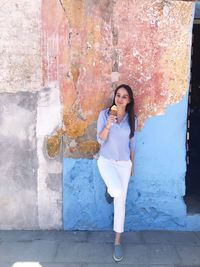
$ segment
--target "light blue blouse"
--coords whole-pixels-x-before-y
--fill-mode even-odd
[[[97,123],[97,140],[99,144],[101,144],[100,150],[99,154],[104,157],[108,159],[121,160],[129,160],[130,158],[130,152],[135,150],[135,135],[130,139],[129,134],[130,136],[130,127],[128,121],[128,114],[126,114],[124,118],[119,124],[117,123],[113,123],[110,129],[108,136],[106,140],[102,140],[99,136],[99,133],[105,128],[108,116],[109,116],[108,111],[110,109],[105,109],[100,112],[99,115]]]

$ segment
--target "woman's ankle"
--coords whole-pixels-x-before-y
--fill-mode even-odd
[[[117,233],[117,231],[115,235],[115,240],[114,244],[116,245],[120,245],[121,243],[121,233]]]

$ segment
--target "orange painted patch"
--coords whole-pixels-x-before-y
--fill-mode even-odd
[[[43,76],[44,84],[48,86],[52,82],[57,82],[60,88],[63,105],[63,118],[66,129],[64,133],[65,139],[64,157],[89,157],[87,151],[93,151],[96,132],[95,123],[91,131],[91,126],[97,119],[99,111],[108,106],[111,100],[113,91],[117,84],[127,83],[133,88],[136,106],[135,107],[139,122],[139,127],[142,128],[145,122],[149,117],[165,113],[166,107],[181,100],[186,93],[189,76],[189,57],[191,37],[192,11],[192,3],[177,1],[167,1],[157,2],[152,0],[120,1],[97,1],[43,0],[42,9],[43,35]]]

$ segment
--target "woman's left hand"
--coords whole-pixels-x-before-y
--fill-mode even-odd
[[[133,167],[132,165],[131,172],[131,176],[133,176],[134,172]]]

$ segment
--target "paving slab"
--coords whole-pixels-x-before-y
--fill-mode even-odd
[[[56,262],[52,263],[45,263],[41,262],[41,267],[82,267],[84,266],[80,263],[81,264],[73,263],[54,263]]]
[[[34,231],[24,230],[8,231],[10,230],[4,231],[0,230],[0,242],[3,241],[23,241],[44,240],[49,240],[56,241],[54,240],[63,241],[68,241],[83,242],[87,241],[88,237],[88,231],[71,231],[51,230],[43,230],[45,231],[40,230]]]
[[[198,238],[198,239],[200,243],[200,231],[197,232],[197,231],[194,232],[195,234]]]
[[[104,264],[100,263],[96,264],[88,264],[85,266],[83,267],[149,267],[149,265],[138,264],[134,265],[136,264],[123,264],[123,260],[121,263],[115,263],[115,262],[111,264]],[[167,265],[166,267],[168,267]]]
[[[193,232],[185,232],[167,231],[142,231],[141,233],[143,241],[146,243],[151,243],[168,244],[173,245],[180,244],[195,245],[199,244],[199,239],[197,235]]]
[[[123,264],[148,264],[147,249],[148,248],[144,245],[128,244],[124,244],[123,247],[124,255]]]
[[[142,236],[140,231],[135,231],[137,232],[124,232],[122,236],[122,243],[124,244],[128,243],[127,244],[129,243],[138,244],[143,244]]]
[[[112,247],[114,247],[110,244],[102,244],[84,243],[69,243],[63,242],[59,244],[59,245],[55,259],[55,262],[71,262],[78,263],[82,262],[89,263],[111,263],[113,262],[112,255]]]
[[[113,244],[115,236],[114,232],[108,231],[90,231],[92,232],[88,232],[88,242],[95,243],[111,243]]]
[[[25,230],[0,230],[0,241],[18,241],[35,240],[39,240],[41,236],[43,233],[43,231]]]
[[[13,262],[9,263],[2,263],[1,267],[84,267],[81,264],[67,263],[68,264],[64,263],[54,263],[38,262]]]
[[[0,231],[0,267],[113,267],[117,265],[112,258],[113,250],[114,233],[111,231],[39,231],[29,231]],[[200,267],[200,251],[199,236],[199,232],[186,232],[164,231],[138,231],[134,232],[125,232],[122,237],[122,241],[124,253],[124,259],[117,267],[133,267]],[[30,261],[33,265],[27,265]]]
[[[174,246],[170,245],[156,244],[152,244],[147,246],[147,253],[148,263],[151,264],[176,264],[180,263],[180,261],[179,257],[174,248]]]
[[[181,260],[180,264],[184,265],[198,265],[198,267],[200,266],[200,245],[199,247],[185,246],[178,246],[176,249],[179,256]]]
[[[0,245],[0,263],[3,262],[9,262],[26,261],[30,262],[34,261],[38,262],[40,261],[49,262],[53,261],[54,258],[57,250],[58,245],[56,242],[52,241],[44,241],[38,240],[40,241],[12,242],[2,242]]]
[[[113,232],[107,231],[93,231],[88,233],[88,242],[101,243],[114,243],[115,234]],[[123,244],[128,243],[140,244],[142,243],[141,234],[140,232],[124,232],[122,236],[122,242]]]
[[[89,233],[89,231],[43,231],[41,237],[40,235],[41,240],[57,241],[74,242],[87,242]]]

